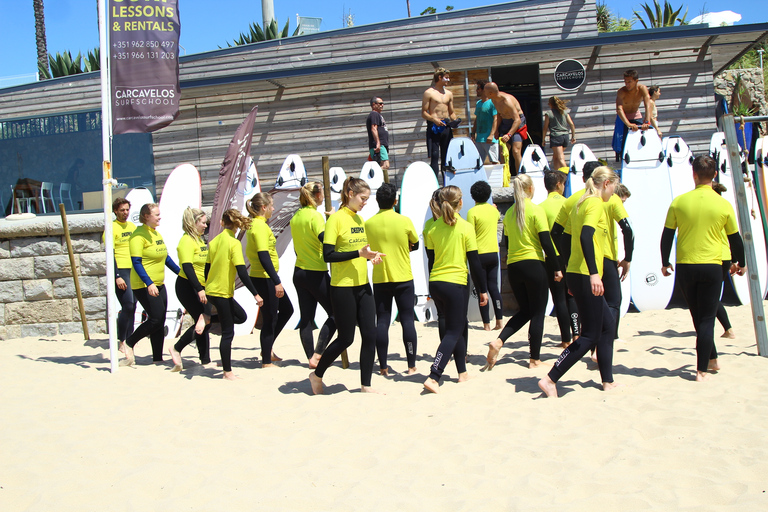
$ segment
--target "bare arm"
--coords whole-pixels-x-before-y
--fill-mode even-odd
[[[500,117],[497,113],[493,118],[493,122],[491,132],[487,139],[487,142],[493,142],[494,136],[498,129],[500,123],[499,118],[500,120]]]
[[[647,87],[643,85],[639,85],[640,90],[643,96],[643,101],[645,109],[645,114],[644,125],[651,125],[651,101],[649,93]]]
[[[659,128],[658,125],[657,119],[655,117],[651,116],[650,123],[657,132],[660,138],[661,136],[662,138],[662,133]],[[652,108],[656,108],[655,103],[651,99],[652,103]]]
[[[567,114],[567,122],[570,128],[571,132],[571,144],[575,143],[576,139],[575,134],[575,125],[570,115],[571,114]]]
[[[549,120],[549,116],[545,114],[544,119],[542,133],[543,138],[542,142],[544,142],[549,134],[549,124],[550,124]]]
[[[372,123],[371,128],[371,130],[372,136],[375,142],[374,152],[376,153],[380,152],[380,141],[378,133],[378,125],[373,125]]]

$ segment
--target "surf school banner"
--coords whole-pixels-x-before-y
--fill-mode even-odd
[[[214,197],[209,234],[210,241],[222,230],[219,221],[224,211],[231,208],[241,211],[244,205],[244,197],[237,192],[242,189],[247,176],[247,170],[255,118],[259,107],[255,105],[246,119],[238,128],[229,145],[219,172],[219,177]]]
[[[109,21],[110,41],[109,56],[111,75],[112,125],[114,134],[151,132],[169,125],[179,114],[180,94],[178,48],[180,33],[180,20],[177,0],[109,0]]]

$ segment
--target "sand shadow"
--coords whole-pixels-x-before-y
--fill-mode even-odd
[[[308,378],[300,381],[290,381],[278,387],[279,392],[283,394],[303,394],[309,396],[314,396],[312,392],[311,386]],[[349,390],[345,385],[341,384],[324,385],[324,395],[331,395],[341,393]]]
[[[655,331],[638,331],[637,336],[657,336],[667,338],[690,337],[696,337],[695,331],[678,332],[669,329],[661,332]]]
[[[613,365],[613,374],[626,375],[635,377],[666,378],[682,378],[686,379],[691,378],[691,373],[695,379],[695,372],[690,364],[675,369],[661,368],[652,368],[654,369],[635,367],[630,367],[623,365]]]
[[[23,360],[46,362],[51,363],[77,366],[84,369],[95,369],[98,371],[111,371],[110,365],[110,361],[102,355],[77,356],[61,357],[48,356],[33,358],[20,354],[16,356]]]

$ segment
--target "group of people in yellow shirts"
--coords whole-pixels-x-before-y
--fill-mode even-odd
[[[497,280],[499,263],[498,208],[488,203],[492,191],[487,182],[477,182],[470,191],[476,205],[462,219],[462,191],[455,185],[435,190],[430,205],[433,216],[424,226],[422,236],[428,260],[430,296],[437,308],[440,342],[423,389],[438,393],[440,379],[452,356],[461,382],[467,379],[468,310],[471,278],[476,290],[485,330],[492,330],[490,310],[494,311],[499,337],[490,343],[485,370],[493,370],[505,340],[529,323],[530,368],[543,365],[540,355],[548,293],[552,293],[564,350],[539,386],[547,396],[557,396],[557,381],[592,348],[605,390],[615,387],[611,366],[621,300],[620,280],[627,277],[635,240],[623,203],[629,195],[614,171],[595,162],[584,167],[585,188],[566,199],[563,195],[566,174],[555,170],[546,174],[547,201],[533,204],[534,184],[524,173],[512,179],[515,201],[502,220],[507,249],[507,272],[519,311],[502,327],[502,304]],[[117,295],[123,307],[118,318],[118,335],[128,365],[135,364],[133,349],[141,338],[150,337],[154,362],[162,361],[164,324],[166,312],[165,267],[178,274],[175,292],[195,322],[169,350],[177,372],[183,369],[181,350],[195,340],[202,365],[210,364],[208,332],[214,306],[222,332],[220,349],[223,378],[232,379],[231,348],[235,324],[244,322],[247,314],[234,299],[235,277],[239,277],[261,309],[261,357],[264,368],[274,364],[273,344],[294,311],[280,279],[276,240],[268,222],[274,210],[271,195],[259,192],[247,203],[249,218],[230,208],[220,218],[223,231],[206,245],[203,236],[208,218],[202,210],[188,208],[183,215],[184,234],[178,246],[179,266],[170,259],[159,231],[160,211],[156,204],[143,205],[140,214],[142,225],[137,228],[127,220],[129,204],[122,198],[113,204]],[[386,182],[375,192],[380,211],[366,222],[358,215],[372,196],[366,181],[349,177],[343,184],[339,209],[326,219],[318,210],[323,201],[322,184],[311,181],[300,190],[301,207],[290,220],[296,258],[293,278],[300,312],[299,336],[312,371],[309,380],[313,394],[324,393],[323,377],[336,359],[353,343],[356,327],[361,334],[360,375],[362,392],[378,392],[371,384],[377,351],[381,375],[388,375],[388,337],[393,300],[398,309],[409,375],[416,372],[417,339],[414,322],[415,293],[409,253],[419,248],[419,235],[410,219],[395,212],[397,188]],[[674,269],[668,260],[677,229],[678,282],[689,305],[697,333],[697,381],[707,377],[707,372],[719,369],[714,341],[714,323],[723,276],[724,244],[729,243],[735,272],[744,273],[743,250],[731,205],[711,190],[717,167],[710,157],[697,157],[693,165],[696,189],[675,199],[669,209],[661,247],[665,276]],[[148,318],[133,331],[134,300],[140,301]],[[319,304],[329,316],[314,340],[314,317]],[[618,262],[617,223],[623,233],[624,257]],[[248,272],[237,231],[246,231]],[[373,264],[372,288],[368,276],[368,260]]]

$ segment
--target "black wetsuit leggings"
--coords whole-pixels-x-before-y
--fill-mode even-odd
[[[355,327],[359,328],[362,340],[360,354],[361,386],[370,387],[375,357],[376,339],[376,315],[374,299],[370,284],[350,287],[331,286],[331,300],[334,311],[343,312],[336,317],[338,333],[336,340],[329,344],[322,356],[315,371],[316,376],[322,378],[325,372],[344,350],[351,346],[354,340]]]
[[[247,315],[243,308],[237,303],[233,297],[227,298],[207,295],[207,298],[211,305],[216,308],[221,328],[221,337],[219,345],[223,372],[232,372],[231,361],[231,353],[232,341],[234,337],[234,325],[243,323],[247,320]]]
[[[714,338],[714,325],[722,284],[722,265],[710,264],[677,264],[677,283],[680,287],[690,311],[696,332],[697,370],[701,372],[707,372],[709,360],[718,358]]]
[[[179,276],[176,280],[175,287],[176,296],[186,311],[196,323],[201,314],[205,312],[210,316],[210,307],[201,303],[198,294],[187,279]],[[194,324],[185,331],[173,347],[179,353],[194,340],[198,350],[201,364],[210,364],[209,338],[210,322],[205,328],[203,334],[196,334],[195,329],[196,325]]]
[[[336,331],[336,325],[333,314],[330,297],[330,277],[327,271],[319,271],[305,270],[295,266],[293,280],[297,295],[301,319],[299,325],[300,339],[307,358],[311,358],[314,353],[322,355],[330,339]],[[314,345],[313,334],[316,309],[318,304],[322,306],[328,316],[327,320],[320,329],[316,346]]]
[[[545,265],[547,276],[549,290],[553,297],[554,309],[560,330],[561,342],[566,343],[571,341],[571,336],[575,337],[579,336],[579,318],[575,300],[568,292],[565,277],[559,281],[554,281],[554,275],[557,269],[556,265],[549,260],[545,260]]]
[[[529,331],[530,359],[539,360],[543,334],[543,327],[548,295],[548,285],[545,264],[539,260],[523,260],[509,264],[507,268],[508,278],[519,307],[519,311],[509,319],[499,336],[503,342],[523,327],[526,323],[530,322]]]
[[[381,370],[387,368],[388,345],[389,341],[388,333],[390,325],[392,312],[392,302],[394,298],[398,310],[398,314],[403,333],[403,340],[409,369],[415,367],[417,336],[414,324],[414,312],[415,296],[413,279],[405,282],[391,282],[374,284],[373,287],[377,321],[377,329],[376,346]]]
[[[609,308],[611,311],[615,326],[614,338],[618,338],[618,331],[622,298],[621,285],[617,263],[617,261],[606,258],[603,259],[603,274],[602,279],[604,287],[604,296]]]
[[[437,134],[432,131],[433,122],[427,121],[426,138],[427,149],[430,160],[430,164],[437,178],[439,183],[443,183],[445,176],[443,173],[443,181],[440,180],[440,169],[445,173],[446,157],[447,150],[450,142],[453,137],[451,128],[446,126],[441,133]]]
[[[126,284],[126,289],[122,290],[116,287],[116,295],[121,307],[117,317],[117,335],[119,341],[124,341],[134,332],[134,322],[136,306],[136,299],[130,284],[130,268],[118,268],[116,277],[122,278]]]
[[[613,383],[612,367],[614,335],[615,329],[611,312],[603,296],[595,296],[592,292],[589,276],[575,273],[566,273],[567,284],[575,299],[579,312],[582,328],[582,335],[564,350],[548,375],[552,381],[556,382],[595,345],[597,350],[598,366],[603,383]]]
[[[731,330],[732,326],[727,313],[722,303],[722,291],[721,292],[720,300],[718,303],[716,317],[722,326],[725,331]],[[722,261],[722,279],[723,283],[729,279],[730,273],[731,261]]]
[[[133,293],[147,314],[147,319],[138,327],[134,331],[126,340],[126,344],[132,348],[143,338],[149,336],[151,344],[154,362],[159,362],[163,360],[164,330],[164,326],[166,317],[167,301],[167,297],[165,285],[157,286],[158,292],[158,296],[150,296],[147,288],[134,289]]]
[[[260,337],[262,365],[271,364],[271,359],[272,349],[275,341],[292,315],[294,310],[290,300],[286,293],[280,299],[276,295],[275,286],[270,278],[263,278],[251,277],[251,281],[254,286],[264,301],[260,311],[263,320]]]
[[[442,314],[445,321],[445,331],[442,337],[433,363],[430,369],[430,378],[439,381],[452,355],[459,374],[466,373],[467,337],[467,310],[469,298],[469,286],[441,281],[429,281],[430,294],[435,303],[437,308]]]
[[[485,272],[489,299],[488,303],[484,306],[479,306],[482,320],[484,324],[490,323],[490,307],[493,306],[495,318],[500,321],[502,318],[502,302],[498,282],[499,258],[499,252],[479,254],[480,262],[484,272]]]

